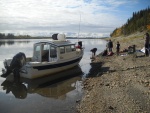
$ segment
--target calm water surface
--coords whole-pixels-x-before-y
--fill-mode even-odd
[[[98,39],[79,39],[83,41],[83,45],[85,46],[85,52],[83,58],[80,63],[79,65],[72,69],[56,74],[54,75],[56,76],[60,76],[63,74],[67,77],[51,82],[49,82],[50,78],[49,76],[44,77],[39,79],[31,80],[18,84],[17,85],[12,82],[14,81],[9,81],[9,78],[7,79],[0,77],[0,112],[3,113],[75,113],[76,109],[77,101],[81,99],[83,94],[82,85],[82,79],[88,76],[91,65],[90,66],[91,61],[90,58],[92,54],[91,54],[90,50],[95,47],[99,48],[98,49],[97,53],[99,53],[103,51],[105,47],[106,43],[104,40]],[[40,41],[47,40],[49,39],[23,39],[19,40],[0,40],[0,74],[2,73],[1,70],[3,67],[3,60],[6,58],[12,58],[15,54],[19,52],[23,52],[28,56],[32,56],[33,52],[33,45],[34,43]],[[76,41],[78,40],[72,39],[69,41]]]

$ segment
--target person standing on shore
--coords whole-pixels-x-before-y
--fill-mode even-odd
[[[146,35],[145,38],[145,56],[149,56],[149,45],[150,37],[148,33],[144,34]]]
[[[113,43],[110,39],[108,42],[108,51],[111,52],[112,52],[113,44]]]
[[[120,50],[120,44],[118,40],[116,46],[116,51],[118,57]]]

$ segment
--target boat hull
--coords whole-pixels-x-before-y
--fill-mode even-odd
[[[30,68],[25,66],[24,66],[23,70],[25,67],[26,69],[25,68],[26,72],[22,71],[20,72],[20,76],[26,78],[32,79],[42,77],[47,75],[48,76],[53,76],[51,75],[62,71],[67,70],[74,67],[74,66],[78,65],[82,57],[79,57],[79,58],[65,62],[57,63],[50,64],[46,63],[41,66],[41,64],[38,66],[39,65],[35,66],[31,66]]]

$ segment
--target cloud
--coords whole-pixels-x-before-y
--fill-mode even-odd
[[[96,34],[97,32],[98,37],[101,33],[101,36],[105,35],[109,35],[111,31],[122,24],[122,20],[118,18],[118,16],[113,14],[113,12],[117,12],[118,11],[117,7],[130,3],[126,0],[107,0],[103,1],[99,0],[39,0],[41,1],[33,0],[1,0],[0,3],[0,8],[1,12],[0,19],[0,32],[4,32],[27,33],[31,34],[31,30],[33,32],[32,35],[39,35],[38,31],[39,32],[42,32],[46,34],[51,34],[51,32],[63,32],[67,34],[78,34],[79,30],[79,23],[80,25],[81,33],[89,35],[90,34]],[[133,1],[137,2],[136,0]]]

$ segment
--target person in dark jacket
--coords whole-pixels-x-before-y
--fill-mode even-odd
[[[119,55],[120,49],[120,44],[118,40],[116,46],[116,51],[117,55]]]
[[[108,42],[108,51],[111,52],[112,52],[113,44],[113,43],[110,39]]]
[[[145,38],[145,55],[148,56],[149,56],[149,45],[150,37],[148,33],[144,34],[146,35]]]

